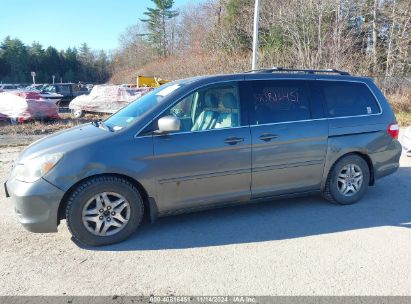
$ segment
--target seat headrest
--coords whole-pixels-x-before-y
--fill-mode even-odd
[[[223,95],[222,99],[222,103],[225,108],[231,109],[235,109],[238,107],[237,100],[233,93],[227,93]]]
[[[206,93],[205,97],[204,98],[205,107],[212,108],[217,108],[218,106],[218,100],[216,96],[214,94],[210,93]]]

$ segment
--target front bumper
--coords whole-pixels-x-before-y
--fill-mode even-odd
[[[10,196],[14,205],[17,216],[20,222],[28,231],[40,233],[57,232],[58,218],[58,208],[62,198],[63,198],[64,192],[42,178],[33,183],[26,183],[13,179],[8,181],[5,185],[5,190]]]

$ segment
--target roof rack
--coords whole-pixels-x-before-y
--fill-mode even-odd
[[[279,67],[274,67],[270,68],[265,68],[248,71],[245,73],[264,73],[285,72],[298,72],[311,74],[326,73],[335,73],[341,75],[350,75],[347,71],[343,71],[335,69],[324,69],[320,70],[310,69],[294,69]]]

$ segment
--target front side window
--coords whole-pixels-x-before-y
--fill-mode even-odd
[[[310,107],[305,85],[303,81],[291,81],[287,80],[263,81],[256,80],[247,82],[243,88],[246,101],[250,106],[250,125],[256,125],[295,121],[310,119]]]
[[[364,115],[376,114],[380,113],[380,109],[373,95],[364,83],[333,81],[321,81],[320,86],[322,90],[326,105],[326,110],[328,117],[342,117]]]
[[[240,106],[237,87],[237,84],[227,84],[204,88],[195,91],[178,102],[164,113],[161,117],[170,115],[177,116],[180,120],[180,132],[190,132],[227,128],[236,127],[240,126]]]

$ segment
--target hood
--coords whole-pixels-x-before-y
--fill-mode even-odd
[[[30,159],[50,153],[59,153],[57,152],[66,153],[75,150],[92,143],[111,136],[115,133],[104,130],[91,124],[87,124],[76,127],[55,133],[49,136],[47,136],[31,144],[25,149],[22,151],[16,161],[16,163],[24,163],[25,159]]]

